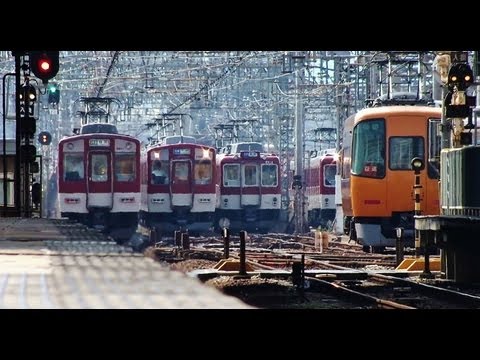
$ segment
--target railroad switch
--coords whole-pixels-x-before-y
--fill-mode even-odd
[[[239,272],[240,270],[240,260],[230,258],[228,259],[223,259],[218,262],[214,267],[214,269],[221,271],[235,271]],[[246,266],[246,271],[252,271],[254,270],[251,265],[247,263],[245,266]]]
[[[425,264],[425,260],[422,256],[421,258],[411,258],[405,259],[397,266],[395,270],[416,271],[420,271],[424,270]],[[441,263],[440,258],[435,257],[429,259],[429,267],[431,271],[441,271]]]

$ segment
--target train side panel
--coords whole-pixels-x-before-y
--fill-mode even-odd
[[[346,119],[344,123],[342,147],[341,148],[338,155],[338,162],[340,177],[340,182],[341,199],[343,218],[343,230],[345,234],[350,236],[351,239],[356,240],[354,232],[354,224],[352,221],[353,215],[351,193],[351,147],[353,127],[355,118],[355,115],[351,115]]]
[[[336,155],[333,151],[310,159],[310,161],[307,165],[305,171],[306,185],[305,194],[307,198],[308,220],[309,225],[313,227],[329,227],[334,220],[336,212],[335,197],[335,191],[336,159]]]

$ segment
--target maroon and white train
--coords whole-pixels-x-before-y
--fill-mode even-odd
[[[114,124],[93,123],[83,125],[79,134],[62,139],[59,143],[58,170],[58,205],[61,216],[75,220],[88,226],[101,228],[113,236],[127,237],[134,232],[137,226],[140,203],[140,141],[128,135],[119,134]]]
[[[305,168],[305,196],[307,197],[308,211],[308,222],[311,227],[330,227],[335,218],[336,213],[335,194],[335,177],[337,170],[335,149],[328,149],[320,152],[316,157],[310,158]]]
[[[217,154],[217,182],[219,186],[219,194],[217,198],[216,221],[216,228],[228,227],[231,231],[268,232],[273,231],[279,223],[281,207],[281,192],[280,161],[277,155],[264,152],[262,143],[252,142],[244,142],[229,145]]]
[[[150,146],[142,152],[141,167],[141,205],[139,215],[139,225],[149,230],[155,229],[157,235],[173,236],[174,231],[188,231],[193,234],[201,234],[212,230],[214,221],[216,197],[216,170],[215,166],[216,156],[216,148],[196,143],[196,138],[189,136],[169,136],[164,139],[163,143]]]

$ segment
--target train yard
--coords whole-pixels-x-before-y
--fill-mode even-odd
[[[475,283],[459,283],[445,278],[444,273],[432,268],[430,278],[424,278],[422,270],[397,269],[398,258],[393,249],[387,248],[384,253],[366,253],[362,246],[343,237],[321,234],[290,235],[284,234],[243,234],[227,237],[216,235],[199,237],[182,236],[180,245],[177,235],[147,247],[140,251],[132,248],[128,243],[120,244],[101,232],[65,219],[9,219],[1,222],[0,255],[2,262],[0,277],[0,306],[4,308],[232,308],[289,309],[480,309],[480,285]],[[405,260],[415,258],[414,253],[406,248]]]
[[[246,271],[242,275],[240,239],[233,236],[227,260],[222,239],[214,237],[202,238],[190,238],[190,248],[155,246],[147,249],[144,254],[160,261],[168,262],[171,269],[185,272],[198,277],[208,285],[214,286],[229,295],[234,295],[250,305],[261,308],[355,309],[468,309],[480,307],[480,287],[473,285],[463,286],[444,279],[439,271],[433,271],[431,280],[421,277],[422,271],[411,271],[395,270],[397,261],[395,253],[373,254],[365,253],[360,245],[335,237],[331,237],[328,245],[319,251],[313,236],[298,236],[281,234],[257,235],[248,236],[244,262]],[[413,253],[406,257],[414,257]]]

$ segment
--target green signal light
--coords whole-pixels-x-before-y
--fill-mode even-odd
[[[59,104],[60,94],[61,91],[57,83],[52,83],[47,86],[48,93],[48,102],[51,104]]]

